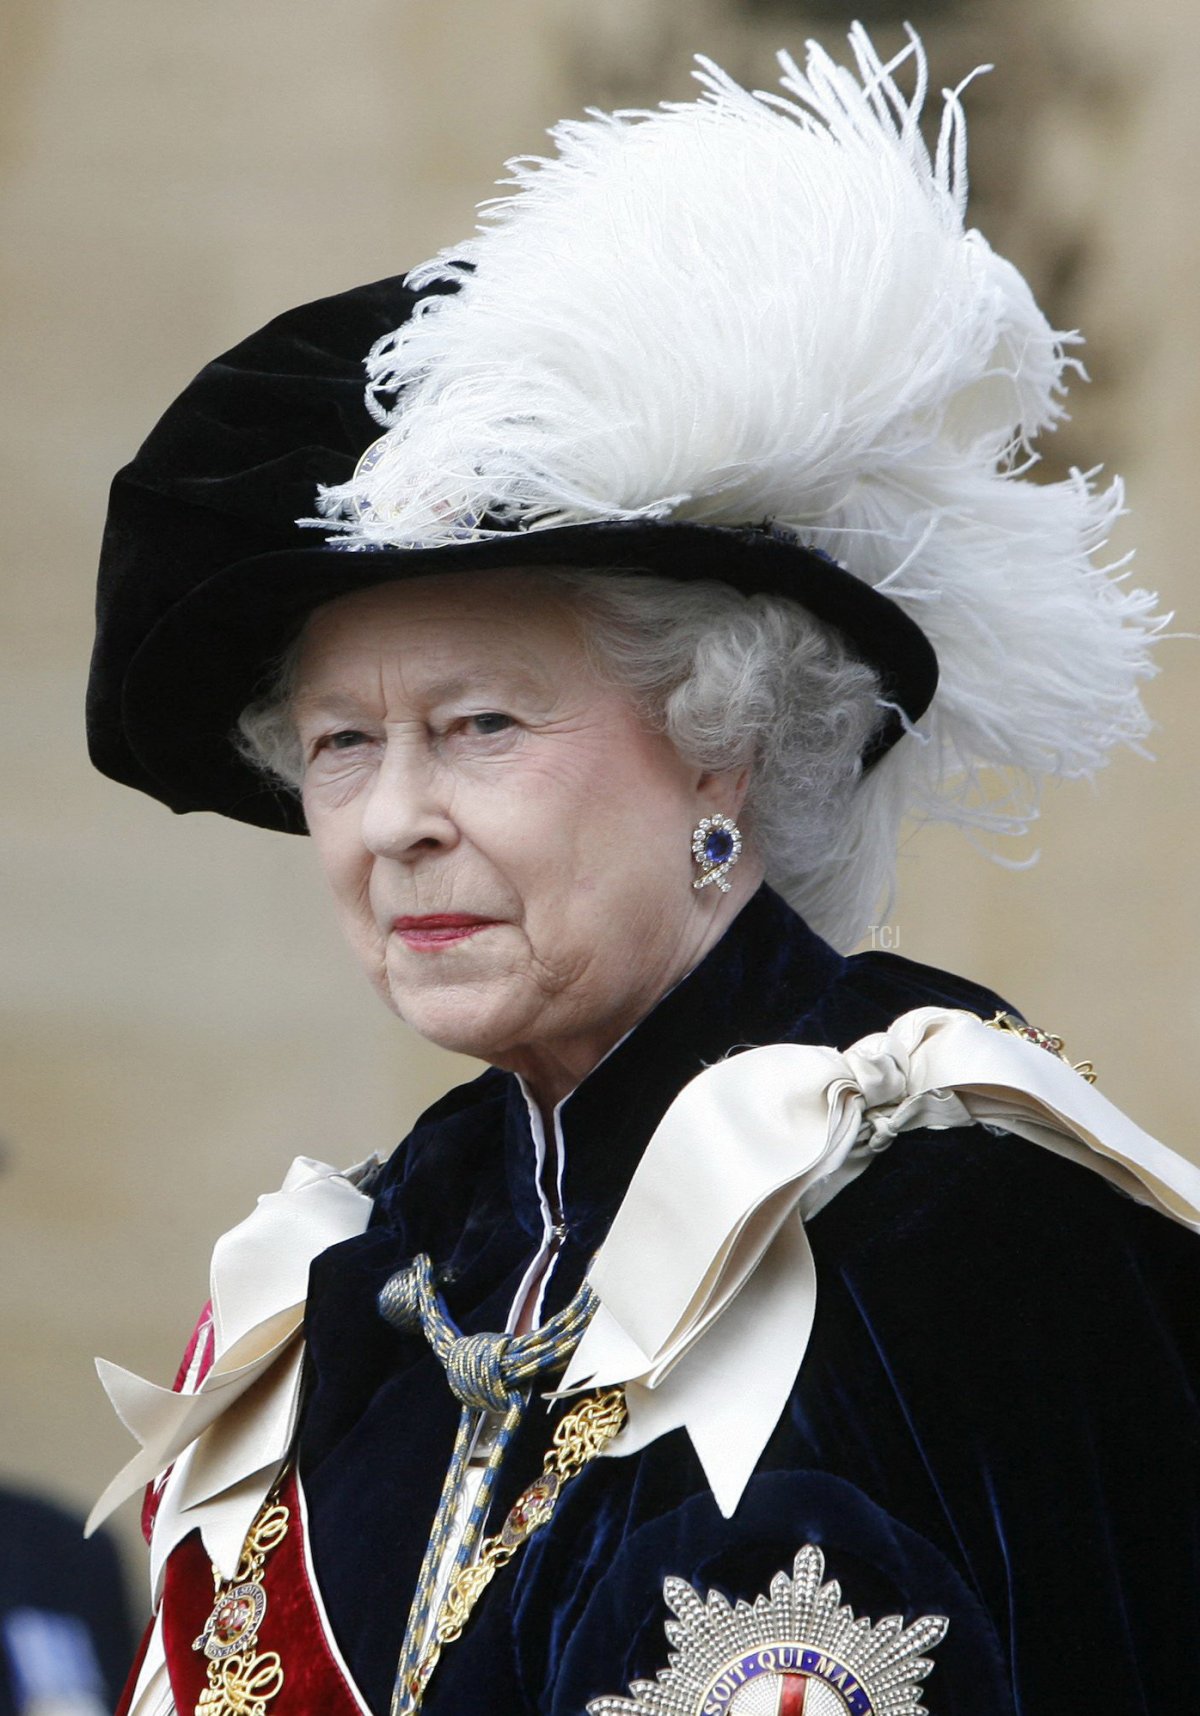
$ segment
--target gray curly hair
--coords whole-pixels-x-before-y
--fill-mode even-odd
[[[900,809],[876,790],[861,781],[863,749],[885,716],[878,675],[851,655],[836,633],[783,596],[745,594],[721,582],[688,582],[620,572],[583,572],[563,569],[525,574],[566,600],[578,618],[581,636],[597,676],[626,690],[648,726],[665,733],[688,762],[713,770],[750,766],[750,785],[740,821],[770,880],[835,945],[847,947],[859,938],[892,878]],[[292,710],[300,639],[280,659],[267,689],[240,717],[235,741],[244,756],[273,779],[298,792],[304,770]]]

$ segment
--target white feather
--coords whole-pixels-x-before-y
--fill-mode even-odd
[[[1011,833],[1028,825],[1043,775],[1089,775],[1114,743],[1137,743],[1148,728],[1137,685],[1150,671],[1153,597],[1126,588],[1096,563],[1123,494],[1077,473],[1063,483],[1030,482],[1031,442],[1060,419],[1074,335],[1052,330],[1019,272],[965,226],[965,126],[958,92],[945,93],[939,144],[932,160],[918,128],[927,72],[919,40],[885,65],[859,26],[851,32],[857,75],[810,44],[804,69],[782,54],[782,94],[748,92],[701,59],[699,101],[565,122],[551,132],[556,155],[512,161],[509,193],[484,206],[477,235],[416,271],[417,286],[452,276],[460,290],[424,299],[410,323],[377,344],[367,360],[372,408],[387,429],[372,467],[320,496],[321,511],[349,544],[431,545],[481,534],[484,514],[538,529],[599,519],[642,518],[788,526],[908,609],[935,645],[942,679],[919,744],[906,739],[862,784],[848,846],[866,838],[858,824],[894,800],[908,810]],[[1024,784],[1002,799],[979,771],[1012,768]],[[916,93],[906,99],[894,78],[903,59],[916,65]]]

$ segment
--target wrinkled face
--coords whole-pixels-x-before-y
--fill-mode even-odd
[[[345,934],[376,988],[400,1016],[431,1041],[529,1074],[562,1095],[697,961],[738,909],[756,880],[745,860],[735,893],[692,889],[691,831],[703,814],[738,812],[741,781],[686,765],[665,737],[646,731],[624,693],[605,685],[591,672],[570,606],[536,580],[509,575],[453,575],[392,584],[337,600],[312,616],[302,641],[293,709],[305,760],[302,802]]]

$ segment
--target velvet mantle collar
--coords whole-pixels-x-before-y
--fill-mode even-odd
[[[866,953],[844,958],[812,931],[770,887],[762,886],[711,951],[559,1106],[562,1164],[540,1148],[520,1080],[492,1070],[432,1108],[377,1180],[375,1225],[386,1224],[437,1155],[445,1179],[454,1179],[455,1135],[484,1121],[502,1131],[505,1201],[523,1234],[536,1243],[543,1233],[543,1196],[559,1207],[572,1244],[591,1250],[602,1241],[651,1134],[679,1090],[707,1065],[739,1047],[778,1042],[826,1042],[839,1047],[870,1030],[884,1029],[900,1011],[923,1005],[957,1006],[984,1013],[1002,1005],[996,996],[974,984],[890,954]]]
[[[457,1425],[458,1406],[422,1336],[395,1332],[377,1313],[377,1296],[390,1275],[422,1251],[431,1255],[450,1314],[465,1333],[503,1329],[544,1237],[545,1172],[519,1080],[491,1069],[428,1109],[371,1186],[375,1204],[368,1231],[327,1250],[312,1264],[306,1320],[308,1382],[297,1460],[307,1496],[316,1578],[354,1678],[373,1707],[385,1709],[403,1627]],[[733,1048],[788,1041],[845,1047],[914,1007],[942,1005],[989,1015],[1001,1003],[986,990],[887,953],[840,956],[809,929],[776,894],[763,887],[709,953],[561,1106],[563,1239],[541,1303],[543,1319],[561,1309],[575,1292],[605,1235],[652,1133],[682,1086]],[[502,1516],[542,1466],[548,1407],[537,1407],[497,1478],[495,1516]],[[379,1581],[384,1568],[390,1598],[380,1605]]]

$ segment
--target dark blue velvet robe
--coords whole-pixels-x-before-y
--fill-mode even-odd
[[[570,1486],[552,1521],[493,1582],[460,1641],[447,1648],[426,1697],[427,1716],[582,1716],[587,1702],[665,1667],[663,1577],[752,1599],[806,1542],[817,1543],[857,1614],[950,1617],[924,1697],[934,1716],[1129,1716],[1200,1708],[1200,1416],[1196,1396],[1200,1246],[1189,1232],[1124,1198],[1098,1177],[1024,1141],[974,1128],[907,1133],[809,1224],[819,1286],[815,1331],[790,1403],[732,1520],[721,1518],[684,1432],[672,1433],[632,1458],[598,1460]],[[385,1713],[408,1608],[457,1424],[457,1406],[421,1337],[398,1335],[378,1317],[375,1297],[389,1274],[423,1249],[446,1274],[449,1308],[465,1331],[500,1329],[542,1234],[529,1117],[515,1078],[491,1071],[430,1109],[382,1173],[371,1228],[315,1261],[307,1321],[311,1374],[298,1457],[311,1508],[315,1567],[338,1641],[370,1706]],[[1002,1003],[981,988],[888,954],[839,957],[764,888],[705,960],[568,1099],[563,1110],[565,1246],[548,1290],[545,1315],[567,1302],[604,1235],[647,1140],[673,1096],[703,1065],[740,1046],[786,1041],[845,1045],[914,1007],[945,1004],[989,1016]],[[540,1468],[552,1424],[549,1407],[536,1399],[499,1481],[492,1527]]]

